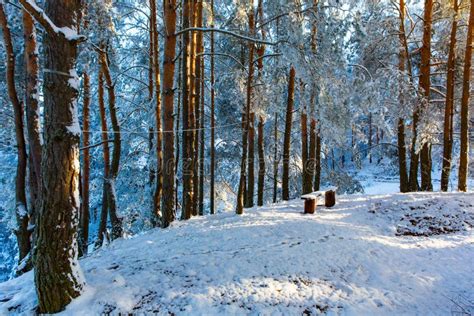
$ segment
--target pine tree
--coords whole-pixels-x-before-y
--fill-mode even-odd
[[[80,206],[79,193],[79,147],[80,133],[77,113],[78,79],[75,69],[78,42],[83,38],[62,32],[56,25],[67,25],[77,32],[79,28],[81,7],[81,1],[73,0],[60,1],[48,0],[43,14],[27,0],[21,0],[21,5],[47,30],[44,37],[45,61],[45,69],[52,69],[58,73],[45,73],[43,89],[44,93],[45,123],[44,156],[42,163],[42,177],[43,181],[42,200],[38,225],[38,238],[36,246],[35,281],[40,313],[53,313],[61,311],[73,299],[79,295],[83,287],[83,282],[77,258],[78,254],[77,232]]]

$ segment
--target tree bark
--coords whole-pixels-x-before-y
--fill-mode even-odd
[[[200,177],[201,164],[203,163],[200,159],[200,147],[201,137],[200,128],[203,118],[204,113],[201,113],[201,107],[200,103],[201,99],[201,71],[203,44],[203,32],[194,32],[193,40],[194,48],[194,66],[193,89],[192,102],[194,106],[195,116],[195,121],[194,142],[195,146],[194,155],[194,193],[194,198],[193,202],[195,211],[195,215],[201,215],[200,201],[201,199],[200,194],[201,190],[200,186],[201,182]],[[202,0],[194,0],[194,8],[193,13],[194,27],[202,28]]]
[[[192,139],[191,144],[191,158],[190,162],[192,165],[192,175],[191,173],[193,183],[192,208],[192,216],[198,216],[198,184],[199,186],[198,177],[197,158],[199,157],[197,152],[198,148],[198,134],[196,129],[198,125],[197,121],[199,109],[195,102],[196,88],[196,61],[197,37],[198,31],[191,31],[191,37],[189,45],[189,57],[190,61],[189,68],[189,99],[190,111],[191,135]],[[189,18],[191,27],[195,27],[196,19],[197,0],[191,0]]]
[[[397,129],[398,153],[399,172],[400,192],[404,193],[409,191],[409,187],[408,178],[406,157],[405,136],[405,123],[404,119],[400,117],[398,120]],[[399,35],[401,45],[399,55],[399,67],[400,75],[403,75],[405,71],[406,59],[406,52],[404,46],[404,39],[405,29],[404,25],[405,19],[405,0],[400,0],[400,8],[399,6],[400,14],[400,37]],[[400,104],[402,108],[404,105],[404,97],[402,88],[400,88]]]
[[[248,148],[250,121],[251,105],[254,63],[254,52],[255,48],[254,43],[250,42],[249,44],[249,60],[247,84],[246,105],[242,114],[242,126],[243,130],[242,137],[242,153],[240,170],[241,169],[237,200],[236,213],[240,215],[244,213],[243,212],[246,194],[246,177],[247,175],[246,166],[248,154]],[[250,9],[247,15],[248,15],[249,29],[252,36],[255,29],[255,20],[253,3],[250,1]]]
[[[188,31],[182,34],[183,46],[182,55],[183,53],[182,72],[182,117],[183,125],[182,123],[183,133],[182,152],[183,192],[183,202],[182,219],[190,219],[193,213],[193,196],[194,192],[193,187],[193,142],[194,140],[192,131],[189,130],[193,128],[192,120],[193,118],[193,110],[190,104],[190,80],[191,80],[189,72],[190,64],[190,35]],[[187,29],[190,25],[190,7],[192,4],[192,0],[183,0],[182,19],[182,29]]]
[[[106,234],[107,219],[108,213],[108,203],[106,185],[106,181],[109,177],[110,169],[110,154],[107,122],[106,117],[104,97],[104,78],[102,69],[99,66],[98,85],[98,100],[99,110],[101,125],[101,136],[103,153],[104,167],[102,200],[102,204],[97,239],[95,244],[95,248],[98,248],[102,246],[104,238]]]
[[[216,166],[215,137],[215,62],[214,58],[215,48],[214,32],[211,32],[210,37],[210,48],[211,52],[210,61],[210,77],[211,83],[210,81],[211,88],[210,92],[211,96],[211,112],[210,127],[211,131],[210,157],[211,161],[210,168],[210,213],[215,215],[215,170]],[[211,24],[210,26],[213,30],[214,26],[214,0],[211,0]]]
[[[151,0],[150,3],[151,7],[150,8],[152,19],[153,55],[153,74],[155,94],[155,122],[156,140],[155,144],[156,166],[156,184],[154,196],[154,209],[155,223],[161,216],[161,208],[160,210],[163,185],[163,170],[162,133],[161,92],[160,72],[159,61],[159,51],[158,34],[156,0]]]
[[[429,107],[430,94],[431,82],[430,77],[431,73],[430,69],[431,57],[431,40],[432,22],[433,0],[425,0],[424,19],[424,25],[422,45],[420,53],[421,54],[420,77],[420,87],[425,98],[426,104],[421,108],[425,111],[427,111]],[[421,189],[424,191],[431,191],[433,190],[431,178],[431,144],[427,143],[423,143],[420,154],[421,170]]]
[[[460,160],[458,180],[458,190],[463,192],[467,191],[468,166],[469,154],[469,117],[470,83],[472,60],[473,33],[474,25],[474,0],[471,0],[469,20],[466,45],[464,70],[463,79],[463,89],[461,105],[461,133],[460,156]]]
[[[204,130],[205,122],[205,87],[204,82],[205,78],[204,57],[201,64],[201,86],[200,84],[201,89],[200,98],[201,98],[200,103],[201,112],[200,127],[200,151],[199,162],[200,160],[199,169],[199,215],[204,215],[204,183],[205,177],[204,173],[205,163],[205,128]]]
[[[90,151],[88,147],[90,144],[89,136],[90,124],[90,79],[87,73],[88,69],[87,69],[83,76],[84,80],[83,95],[83,146],[84,148],[83,155],[82,184],[82,198],[80,222],[80,246],[82,255],[86,255],[88,250],[89,228],[89,220],[90,216],[89,203],[89,193],[90,171]]]
[[[454,13],[451,30],[450,41],[447,70],[446,95],[446,100],[444,118],[443,149],[443,159],[441,179],[441,190],[446,192],[448,188],[451,169],[452,149],[453,143],[453,126],[454,104],[455,75],[456,61],[456,41],[458,10],[458,0],[453,0],[453,5]]]
[[[248,164],[247,181],[247,193],[246,207],[251,209],[254,205],[255,185],[255,113],[251,112],[249,117],[248,128],[249,129],[248,136],[249,140],[248,141],[248,161],[247,159]]]
[[[9,97],[13,107],[15,127],[15,132],[17,147],[17,167],[16,172],[15,195],[16,208],[15,212],[16,216],[17,224],[15,231],[19,253],[19,262],[26,258],[30,252],[31,248],[30,237],[30,233],[28,229],[29,215],[28,217],[26,194],[26,177],[27,157],[25,139],[23,127],[23,105],[19,100],[15,84],[15,56],[12,42],[11,33],[3,6],[3,2],[0,2],[0,26],[3,32],[3,36],[6,53],[6,80]],[[22,271],[17,272],[22,273]]]
[[[318,191],[320,190],[321,176],[321,143],[320,130],[318,129],[316,140],[316,164],[314,188],[314,190]]]
[[[300,89],[300,112],[301,128],[301,136],[302,158],[302,184],[303,194],[306,194],[312,192],[312,179],[310,171],[309,155],[308,138],[308,119],[307,108],[306,104],[304,100],[304,84],[301,80]]]
[[[290,198],[289,185],[289,170],[290,154],[291,140],[291,136],[293,113],[294,98],[295,78],[296,73],[294,68],[292,65],[289,74],[288,92],[288,96],[286,114],[285,133],[284,138],[283,161],[283,168],[282,191],[282,199],[287,202]]]
[[[265,173],[266,171],[265,161],[264,142],[264,120],[262,116],[260,116],[258,126],[258,158],[259,162],[258,181],[258,206],[263,206],[264,200]]]
[[[279,167],[278,150],[278,114],[279,113],[275,112],[274,125],[274,151],[273,172],[273,203],[276,203],[278,198],[278,171]]]
[[[110,69],[108,63],[107,53],[103,50],[100,55],[100,60],[101,66],[107,87],[108,95],[108,107],[112,125],[112,128],[114,133],[112,159],[110,165],[110,171],[109,176],[106,180],[107,200],[108,200],[109,214],[112,226],[112,239],[116,239],[122,237],[123,232],[122,225],[122,219],[117,214],[117,197],[115,187],[116,179],[117,179],[120,166],[121,146],[121,133],[116,110],[116,106],[115,87],[110,73]]]
[[[369,122],[368,141],[368,147],[369,163],[371,163],[373,162],[372,155],[372,118],[372,113],[369,113],[369,117],[368,118]]]
[[[175,220],[175,172],[175,150],[174,146],[175,136],[173,131],[174,127],[174,79],[175,65],[176,43],[176,21],[177,17],[176,10],[176,0],[165,1],[163,9],[164,11],[165,33],[164,53],[163,66],[163,89],[162,93],[163,105],[163,124],[165,132],[163,139],[164,166],[163,171],[163,194],[162,207],[163,217],[162,219],[163,227],[168,227],[170,223]]]
[[[45,118],[45,142],[42,163],[42,187],[40,216],[38,222],[38,235],[35,265],[35,280],[40,313],[55,313],[63,310],[70,301],[80,295],[84,284],[77,259],[78,252],[77,235],[80,202],[79,197],[79,175],[80,171],[79,152],[80,131],[77,112],[78,78],[75,69],[78,41],[65,38],[64,34],[51,31],[51,26],[43,25],[47,31],[44,37],[45,68],[53,71],[44,74],[44,100]],[[75,0],[47,0],[44,14],[58,27],[68,27],[75,31],[79,30],[81,1]],[[35,17],[40,16],[34,7],[25,0],[20,0],[21,4]]]

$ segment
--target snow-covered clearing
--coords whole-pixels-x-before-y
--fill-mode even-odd
[[[439,315],[474,311],[474,198],[472,194],[436,194],[419,193],[370,196],[358,195],[340,197],[337,206],[329,210],[320,205],[315,215],[302,215],[303,203],[298,200],[248,211],[241,217],[230,213],[194,219],[177,223],[167,230],[156,230],[128,240],[121,240],[81,261],[88,284],[84,294],[73,302],[64,313],[70,315],[90,315],[104,313],[146,313],[186,315],[202,315],[245,314],[260,315],[357,314],[400,315],[404,314]],[[0,284],[0,314],[29,312],[37,302],[33,287],[33,275],[29,273],[15,280]],[[404,236],[402,232],[443,233],[429,236]]]

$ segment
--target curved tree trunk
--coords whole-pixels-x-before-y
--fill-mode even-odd
[[[108,211],[108,203],[106,185],[106,181],[109,177],[110,169],[110,156],[109,141],[107,131],[108,131],[105,108],[104,95],[104,78],[101,66],[99,70],[98,81],[98,100],[99,110],[101,125],[101,136],[103,152],[104,167],[102,201],[102,205],[100,217],[99,222],[98,234],[95,246],[97,248],[102,246],[106,234],[106,230]]]
[[[122,229],[122,219],[117,214],[117,197],[115,188],[116,178],[117,180],[120,165],[121,147],[121,137],[120,128],[116,111],[115,92],[115,88],[112,80],[108,63],[107,53],[103,50],[100,55],[100,61],[108,93],[108,106],[114,135],[113,144],[114,144],[110,166],[110,171],[109,176],[106,180],[106,184],[107,198],[109,210],[109,214],[112,226],[112,239],[116,239],[122,237],[123,230]]]
[[[464,70],[463,79],[463,89],[461,107],[461,135],[460,156],[460,160],[458,180],[458,191],[467,191],[468,164],[469,154],[469,120],[470,80],[471,74],[472,58],[474,19],[474,0],[471,0],[470,14],[469,19],[467,38],[466,45]]]
[[[17,226],[15,230],[19,253],[19,260],[20,262],[27,257],[31,250],[30,235],[28,228],[29,216],[28,216],[26,196],[26,177],[27,157],[25,139],[23,128],[23,106],[18,97],[15,85],[15,58],[11,35],[3,5],[3,2],[0,2],[0,26],[3,32],[3,35],[7,58],[6,63],[6,79],[8,90],[8,94],[13,106],[15,126],[15,133],[17,145],[17,163],[15,192],[16,212]]]

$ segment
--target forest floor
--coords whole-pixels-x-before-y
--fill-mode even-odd
[[[412,194],[368,195],[352,195],[339,197],[337,206],[329,209],[319,205],[315,215],[302,215],[303,202],[299,200],[248,210],[242,217],[229,213],[192,219],[187,222],[177,222],[168,230],[155,230],[127,240],[120,240],[82,260],[81,265],[88,284],[82,296],[69,305],[64,315],[91,315],[105,313],[145,313],[187,315],[303,315],[326,314],[365,315],[369,314],[388,315],[416,314],[421,315],[468,315],[474,313],[474,194],[448,193],[416,193]],[[31,313],[36,304],[32,272],[19,278],[0,284],[0,314]]]

